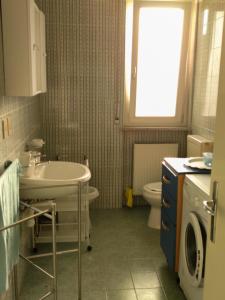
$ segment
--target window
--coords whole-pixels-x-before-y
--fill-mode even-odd
[[[149,126],[178,126],[185,125],[185,108],[187,104],[186,85],[185,87],[188,40],[188,26],[190,16],[189,3],[170,2],[134,1],[133,26],[132,53],[131,81],[128,80],[130,90],[127,94],[125,107],[126,111],[125,121],[126,125]]]

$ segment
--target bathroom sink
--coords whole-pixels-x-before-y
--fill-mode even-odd
[[[91,178],[91,174],[89,168],[84,165],[78,163],[58,161],[49,161],[36,166],[33,175],[28,177],[22,174],[20,176],[20,199],[53,199],[66,196],[77,192],[77,187],[68,185],[75,184],[79,181],[85,183]]]

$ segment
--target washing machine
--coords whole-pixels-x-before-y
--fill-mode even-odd
[[[179,271],[178,273],[180,281],[180,286],[188,300],[202,300],[203,298],[204,279],[205,269],[206,246],[207,238],[207,228],[209,224],[210,218],[208,214],[203,207],[203,201],[209,200],[210,190],[210,175],[186,175],[184,183],[183,194],[183,205],[182,216],[181,237],[180,250]]]

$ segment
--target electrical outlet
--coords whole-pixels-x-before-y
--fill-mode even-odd
[[[0,132],[0,140],[4,139],[3,138],[3,123],[1,119],[0,124],[1,129]]]
[[[7,128],[8,136],[11,136],[12,134],[12,122],[10,117],[7,117]]]
[[[8,130],[7,119],[6,118],[2,120],[2,131],[3,139],[6,139],[8,135]]]

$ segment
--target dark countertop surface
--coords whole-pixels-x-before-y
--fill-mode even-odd
[[[210,174],[211,172],[211,170],[203,169],[192,168],[185,166],[185,161],[186,163],[189,158],[183,158],[165,157],[164,160],[165,164],[174,172],[178,174]]]

